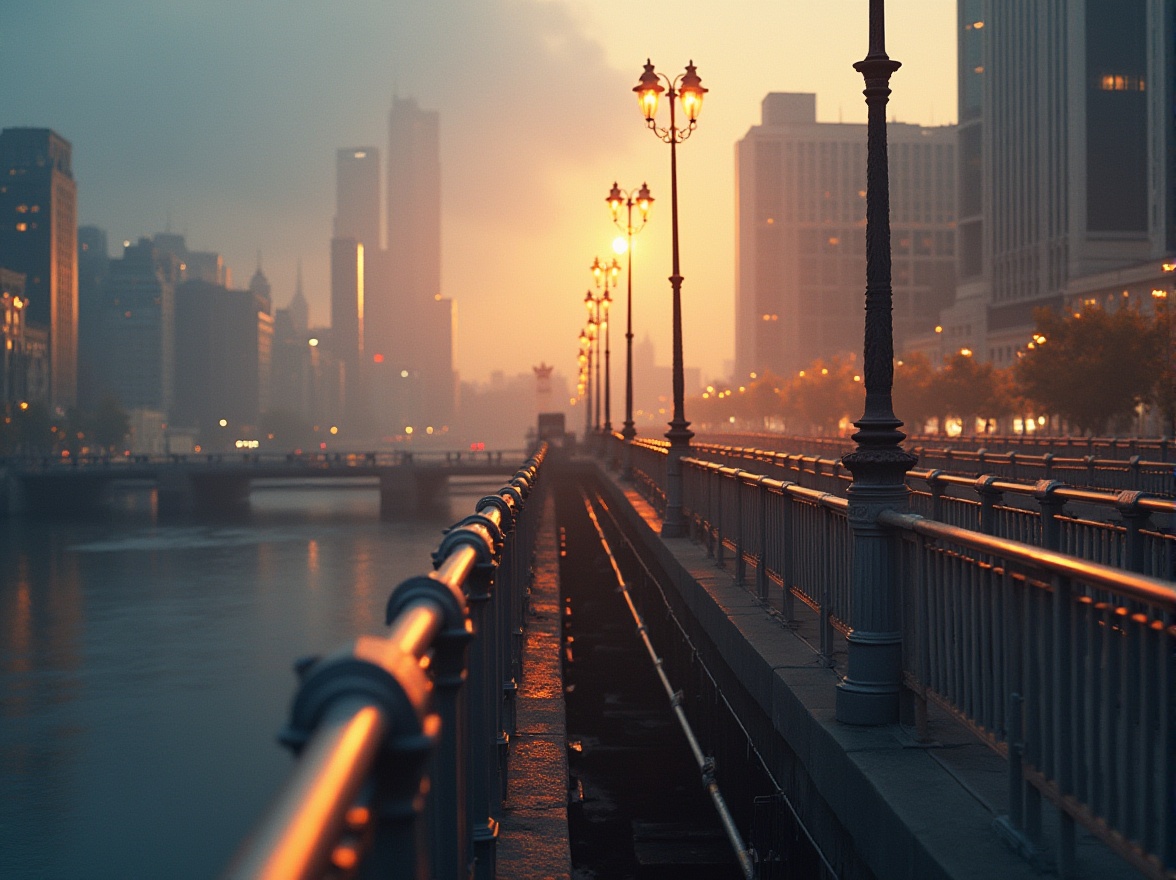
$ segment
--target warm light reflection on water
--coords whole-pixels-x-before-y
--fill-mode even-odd
[[[444,526],[469,512],[484,490],[457,497],[437,518],[401,523],[380,522],[377,491],[313,488],[255,490],[251,513],[209,521],[157,522],[149,496],[125,501],[99,520],[67,523],[0,520],[0,876],[8,880],[68,878],[203,878],[217,875],[290,766],[289,756],[274,742],[294,692],[293,661],[300,656],[329,652],[362,633],[381,634],[386,594],[405,576],[426,572]]]

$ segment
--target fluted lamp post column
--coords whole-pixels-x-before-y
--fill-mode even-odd
[[[626,235],[627,275],[626,324],[626,360],[625,419],[621,433],[624,440],[624,448],[622,464],[622,479],[632,480],[632,443],[636,433],[633,415],[632,304],[633,297],[632,282],[632,264],[633,236],[641,231],[647,222],[650,209],[654,200],[645,182],[637,192],[622,190],[615,181],[607,199],[615,223]],[[633,209],[635,203],[639,208],[641,216],[639,225],[634,226]],[[620,225],[619,214],[622,205],[627,209],[625,226]]]
[[[635,89],[647,126],[671,148],[671,194],[672,286],[673,378],[673,416],[666,437],[670,442],[666,483],[666,501],[661,533],[664,538],[686,536],[686,524],[683,512],[682,459],[687,454],[692,433],[684,414],[684,374],[682,346],[681,289],[683,278],[680,273],[679,254],[676,145],[688,138],[695,129],[705,93],[692,61],[687,66],[684,73],[672,79],[657,73],[648,58],[638,84]],[[669,109],[669,128],[657,126],[656,117],[660,97],[663,92],[667,93]],[[676,120],[676,107],[679,100],[688,125],[679,129]]]
[[[604,331],[604,393],[603,397],[604,415],[603,429],[605,433],[612,433],[611,417],[611,377],[610,326],[609,313],[611,306],[610,288],[614,287],[620,271],[619,264],[614,257],[611,263],[606,263],[596,256],[591,267],[597,288],[603,287],[603,294],[595,297],[598,321],[602,323]]]
[[[867,272],[864,348],[865,411],[855,423],[857,448],[842,459],[854,476],[848,495],[853,544],[846,677],[838,687],[835,710],[838,721],[868,726],[898,721],[902,670],[901,600],[897,573],[898,539],[876,522],[883,510],[907,510],[909,498],[904,476],[917,460],[899,446],[906,435],[898,429],[904,424],[894,414],[892,400],[893,360],[891,263],[886,118],[890,76],[901,65],[887,56],[884,46],[884,0],[869,0],[869,55],[853,67],[863,74],[868,111],[866,260]]]

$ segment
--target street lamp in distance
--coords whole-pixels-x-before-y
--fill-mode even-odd
[[[647,222],[649,213],[654,200],[645,182],[637,192],[622,190],[615,181],[606,200],[612,213],[614,224],[625,233],[625,252],[627,256],[626,351],[625,419],[622,430],[624,441],[624,454],[622,466],[622,478],[632,480],[632,442],[636,434],[633,417],[632,300],[632,237],[641,231]],[[640,209],[640,225],[634,225],[633,209],[635,205]],[[626,217],[624,225],[620,223],[620,209],[626,207]]]
[[[670,442],[666,482],[666,502],[661,533],[663,537],[685,537],[686,529],[682,508],[682,481],[681,460],[686,455],[693,434],[684,415],[684,372],[682,347],[681,296],[682,277],[680,272],[678,222],[676,145],[690,136],[695,129],[707,89],[703,87],[692,61],[686,66],[685,72],[672,79],[656,72],[648,58],[638,84],[634,89],[647,127],[671,147],[671,165],[672,315],[673,347],[673,415],[666,437]],[[656,119],[660,97],[665,92],[669,106],[669,126],[665,128],[658,126]],[[679,102],[687,121],[684,127],[678,127],[676,114]]]

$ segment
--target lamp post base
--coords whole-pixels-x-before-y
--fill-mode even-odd
[[[687,537],[687,525],[683,511],[683,491],[682,460],[689,452],[691,438],[695,435],[688,428],[689,422],[677,419],[670,422],[670,429],[665,436],[670,442],[667,465],[666,490],[666,503],[661,532],[663,538]]]

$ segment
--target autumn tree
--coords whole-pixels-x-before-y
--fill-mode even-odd
[[[927,356],[916,351],[895,362],[892,396],[894,412],[904,422],[910,433],[922,433],[927,422],[941,414],[934,395],[934,371]]]
[[[792,379],[783,390],[784,412],[790,423],[799,423],[807,426],[810,431],[819,434],[836,434],[841,420],[857,418],[864,411],[864,386],[854,364],[847,359],[836,357],[827,363],[819,360]]]
[[[967,432],[978,417],[997,418],[1012,412],[1012,396],[1009,390],[1010,384],[1006,377],[989,362],[980,362],[970,354],[961,352],[953,356],[933,378],[931,385],[931,395],[940,415],[941,427],[944,420],[942,416],[953,416],[961,419]]]
[[[1034,346],[1016,363],[1015,376],[1022,395],[1046,411],[1055,413],[1080,432],[1100,433],[1113,424],[1128,421],[1137,405],[1148,400],[1153,392],[1163,345],[1156,323],[1148,320],[1136,309],[1126,305],[1112,312],[1090,305],[1077,313],[1063,313],[1039,308],[1035,313],[1036,329]]]

